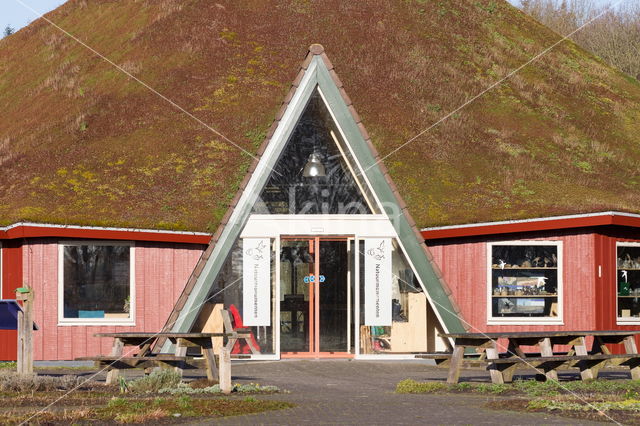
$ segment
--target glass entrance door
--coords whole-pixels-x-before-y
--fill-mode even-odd
[[[347,238],[301,237],[303,238],[286,238],[281,241],[280,268],[280,345],[282,355],[301,355],[328,356],[338,354],[347,355],[350,351],[352,335],[350,328],[353,318],[350,311],[351,307],[350,269],[352,262]]]

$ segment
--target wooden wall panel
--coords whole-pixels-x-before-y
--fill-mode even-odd
[[[169,314],[177,297],[180,293],[204,249],[202,245],[185,244],[137,243],[135,251],[136,311],[136,326],[58,326],[58,241],[53,239],[32,240],[25,244],[22,264],[24,281],[33,287],[35,292],[35,320],[40,327],[34,336],[34,360],[71,360],[77,357],[109,353],[112,340],[93,337],[98,332],[159,331]]]
[[[15,289],[22,286],[22,276],[23,272],[22,261],[22,243],[19,239],[18,241],[3,241],[1,244],[0,254],[1,258],[1,281],[2,289],[0,298],[7,299],[15,299]],[[11,360],[17,359],[17,332],[13,330],[0,330],[0,361]]]
[[[583,232],[551,234],[533,234],[501,237],[492,239],[480,238],[458,239],[428,243],[429,248],[462,313],[463,321],[470,326],[470,331],[483,332],[513,330],[528,331],[551,330],[584,330],[595,329],[596,321],[594,313],[595,303],[595,277],[594,266],[595,260],[594,245],[595,237],[591,229]],[[563,242],[563,291],[564,325],[487,325],[487,243],[510,240],[554,240]]]
[[[640,242],[640,231],[633,228],[617,226],[609,226],[600,228],[599,233],[596,238],[596,245],[597,263],[602,265],[602,276],[597,279],[597,295],[598,305],[596,309],[596,314],[597,328],[605,330],[636,330],[640,329],[640,325],[617,325],[617,255],[616,242]],[[624,350],[622,345],[618,345],[613,352],[622,353]],[[640,335],[636,340],[640,346]]]

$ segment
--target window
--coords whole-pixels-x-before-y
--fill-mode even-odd
[[[488,288],[488,319],[490,323],[561,323],[562,317],[561,295],[562,291],[562,242],[530,241],[519,242],[492,243],[488,245]]]
[[[619,323],[640,323],[640,243],[617,243],[617,315]]]
[[[135,302],[133,260],[134,251],[131,243],[67,243],[60,245],[60,277],[59,322],[71,324],[122,324],[133,325],[135,317]]]
[[[364,241],[360,240],[360,310],[360,354],[404,354],[414,352],[426,352],[428,348],[427,317],[428,302],[417,277],[397,241],[393,239],[391,299],[392,321],[390,326],[365,326],[365,304]]]
[[[318,90],[312,95],[290,138],[273,168],[266,184],[253,208],[253,213],[262,214],[372,214],[373,197],[357,171],[356,162],[342,138],[336,125]],[[312,165],[315,171],[310,172]]]

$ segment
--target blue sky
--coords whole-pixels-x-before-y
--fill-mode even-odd
[[[0,0],[0,25],[2,29],[7,25],[11,25],[16,30],[25,26],[30,22],[36,19],[38,16],[20,3],[23,3],[40,12],[45,13],[54,9],[65,2],[67,0]],[[613,0],[595,0],[603,4],[609,3]],[[508,0],[515,4],[520,0]],[[625,1],[635,1],[633,0],[622,0]]]
[[[38,16],[20,3],[21,2],[42,13],[45,13],[54,9],[65,2],[67,0],[19,0],[0,0],[0,25],[3,30],[7,25],[11,25],[16,30],[25,26],[30,22],[38,18]]]

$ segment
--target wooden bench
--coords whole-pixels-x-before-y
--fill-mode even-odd
[[[431,353],[415,353],[414,356],[418,359],[433,359],[438,367],[449,367],[452,356],[452,352],[435,352]],[[484,362],[485,354],[483,353],[478,353],[474,354],[465,354],[463,361],[463,368],[474,368],[486,366],[486,362]]]
[[[166,368],[172,367],[182,374],[183,369],[200,368],[193,356],[187,356],[187,347],[199,347],[204,355],[204,360],[199,361],[205,364],[208,380],[220,379],[220,385],[230,389],[231,375],[230,351],[226,347],[220,348],[220,354],[214,354],[213,350],[212,337],[234,337],[229,333],[180,333],[162,332],[158,333],[140,332],[126,332],[122,333],[96,333],[96,337],[109,337],[115,339],[109,356],[100,356],[76,358],[83,361],[90,360],[95,361],[98,366],[108,371],[106,380],[107,384],[116,384],[120,369],[143,368],[145,372],[154,367]],[[161,339],[168,339],[176,346],[176,354],[155,353],[150,350]],[[124,346],[138,346],[139,352],[131,356],[124,354]]]
[[[141,368],[146,370],[151,368],[160,367],[166,367],[177,368],[181,370],[188,369],[195,369],[200,367],[195,362],[194,357],[184,356],[178,356],[171,354],[155,354],[151,356],[134,356],[126,357],[104,356],[84,357],[76,358],[76,360],[83,361],[95,361],[97,367],[106,369],[108,371],[135,368]]]
[[[433,359],[437,366],[449,366],[448,383],[457,383],[461,368],[470,362],[483,364],[489,371],[493,383],[511,382],[515,369],[522,366],[532,368],[544,374],[548,379],[558,380],[557,370],[569,368],[579,368],[582,380],[596,379],[601,368],[608,365],[629,367],[633,379],[640,379],[640,359],[634,338],[640,331],[615,330],[611,331],[567,331],[472,333],[440,334],[454,341],[453,352],[420,354],[415,357],[425,359]],[[626,354],[611,354],[606,344],[624,344]],[[508,339],[508,346],[505,352],[498,352],[498,339]],[[524,352],[521,346],[534,346],[540,349],[538,353]],[[570,346],[568,352],[554,352],[554,345]],[[585,339],[589,336],[593,337],[593,348],[588,352]],[[479,356],[474,357],[464,353],[470,347],[478,352]]]
[[[502,382],[510,382],[516,368],[521,367],[529,367],[537,371],[541,371],[549,378],[550,373],[561,369],[578,368],[582,379],[587,380],[596,379],[601,368],[608,365],[621,366],[625,366],[630,368],[632,378],[636,379],[640,378],[640,354],[593,354],[589,355],[566,355],[542,356],[534,357],[528,356],[524,358],[516,357],[504,357],[497,359],[485,359],[489,370],[497,370],[502,376]]]

